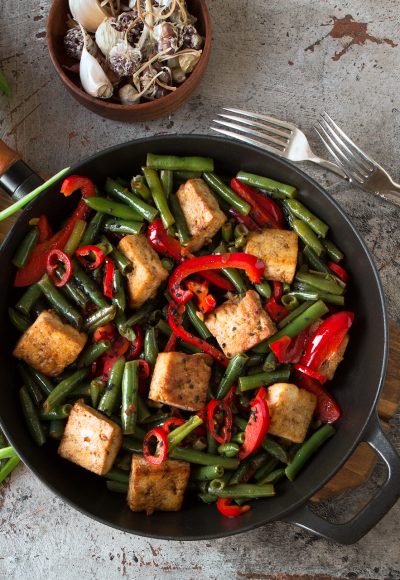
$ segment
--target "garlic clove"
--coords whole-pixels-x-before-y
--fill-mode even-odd
[[[187,74],[192,72],[198,63],[202,54],[202,50],[196,51],[192,50],[190,53],[179,55],[179,64],[181,69]]]
[[[80,62],[80,78],[82,86],[86,93],[94,97],[107,99],[111,97],[113,93],[113,86],[106,74],[97,60],[92,54],[91,55],[84,44]]]
[[[131,84],[126,84],[119,89],[119,97],[122,104],[128,105],[132,105],[137,104],[140,100],[141,96],[135,88]]]
[[[99,5],[98,0],[69,0],[69,9],[74,19],[87,30],[92,33],[96,31],[98,27],[109,14]]]
[[[116,18],[108,18],[103,20],[101,24],[97,28],[95,36],[96,42],[104,56],[108,56],[111,50],[118,42],[124,38],[124,32],[120,32],[116,29],[114,25],[116,22]]]
[[[184,71],[179,67],[177,67],[171,69],[172,81],[175,83],[180,84],[186,80],[186,75]]]

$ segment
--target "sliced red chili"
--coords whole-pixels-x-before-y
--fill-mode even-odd
[[[138,361],[139,365],[139,378],[146,379],[150,376],[150,374],[151,368],[149,363],[143,359],[139,359]]]
[[[223,516],[228,517],[237,517],[247,512],[251,509],[251,506],[247,504],[241,506],[237,505],[232,505],[232,499],[226,498],[218,498],[216,505],[218,510]]]
[[[116,338],[117,332],[115,325],[112,322],[107,324],[99,327],[94,331],[93,336],[93,342],[97,342],[105,340],[113,341]]]
[[[282,230],[285,226],[285,218],[282,210],[279,204],[274,200],[270,197],[263,193],[258,190],[256,198],[260,206],[261,206],[268,212],[273,219],[275,223],[275,227]]]
[[[107,381],[112,368],[117,360],[126,353],[129,347],[130,343],[126,338],[120,336],[114,340],[111,348],[104,354],[102,358],[103,364],[103,380]]]
[[[113,260],[107,255],[104,260],[104,270],[103,291],[103,295],[111,299],[113,298],[114,286],[114,272],[115,268]]]
[[[298,363],[300,359],[308,339],[308,329],[305,329],[296,336],[297,337],[291,338],[286,335],[269,345],[270,348],[280,363]]]
[[[277,281],[273,281],[272,284],[273,288],[272,293],[276,301],[278,301],[282,298],[283,292],[283,286],[281,282]]]
[[[175,428],[182,425],[186,422],[185,420],[178,417],[173,417],[169,419],[168,419],[163,423],[162,428],[169,434],[173,428]]]
[[[75,255],[80,263],[89,270],[93,270],[99,267],[103,263],[105,259],[105,255],[102,249],[97,246],[93,245],[87,245],[79,248],[75,251]],[[94,258],[95,259],[86,259],[89,258]]]
[[[127,361],[135,360],[138,357],[142,350],[144,340],[142,327],[139,325],[134,325],[133,327],[134,333],[135,331],[136,338],[131,344],[127,353],[126,357]],[[142,361],[145,362],[147,361]]]
[[[168,441],[167,432],[161,427],[155,427],[145,435],[143,443],[143,455],[146,461],[154,465],[158,465],[162,463],[166,460],[168,452]],[[155,450],[150,449],[152,445],[155,445]]]
[[[274,322],[279,322],[285,318],[289,313],[289,309],[284,306],[278,303],[274,297],[275,296],[271,296],[265,305],[265,308],[270,316]]]
[[[246,215],[241,214],[236,210],[233,208],[229,208],[229,213],[234,217],[237,222],[246,226],[249,231],[259,231],[260,229],[259,225],[254,220],[250,215],[244,216]]]
[[[48,219],[46,215],[42,214],[38,219],[37,225],[39,232],[39,234],[38,243],[42,243],[48,241],[52,236],[53,235],[51,227],[48,221]]]
[[[349,279],[349,275],[347,271],[342,267],[334,262],[330,261],[326,264],[332,272],[341,280],[345,283],[347,283]]]
[[[204,314],[208,313],[214,310],[216,305],[216,301],[214,297],[209,293],[209,282],[205,280],[201,281],[193,280],[186,280],[185,284],[188,290],[192,292],[196,300],[199,310]]]
[[[318,381],[321,384],[323,384],[328,380],[327,377],[316,371],[304,365],[300,364],[294,364],[294,369],[307,376]]]
[[[256,189],[241,182],[236,178],[233,178],[230,183],[231,188],[243,199],[252,206],[250,214],[257,224],[264,227],[273,228],[277,228],[279,227],[275,220],[269,211],[266,210],[264,204],[260,203],[259,198],[261,195]]]
[[[317,398],[317,402],[315,414],[318,419],[325,423],[332,423],[338,420],[341,415],[341,411],[340,407],[331,394],[316,380],[310,377],[300,373],[296,373],[295,382],[297,386],[306,390],[314,394]]]
[[[175,352],[176,348],[177,336],[173,333],[172,332],[168,340],[164,349],[164,352]]]
[[[233,419],[231,409],[225,401],[215,400],[211,400],[207,406],[207,426],[213,438],[221,444],[227,443],[231,440]]]
[[[48,253],[47,258],[46,268],[47,272],[53,283],[57,287],[61,287],[65,285],[69,279],[71,275],[72,271],[72,264],[71,260],[67,254],[62,251],[58,249],[53,249]],[[63,272],[61,278],[58,277],[56,273],[57,269],[61,266]]]
[[[241,461],[257,450],[261,445],[268,431],[270,423],[270,415],[268,405],[265,398],[266,396],[266,391],[264,387],[260,387],[254,400],[250,402],[250,417],[244,433],[245,433],[245,439],[239,451],[238,457]]]

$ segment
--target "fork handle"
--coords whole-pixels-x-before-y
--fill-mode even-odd
[[[334,173],[349,182],[350,180],[343,170],[337,165],[334,163],[328,160],[321,158],[317,156],[313,156],[309,158],[309,162],[310,161]]]

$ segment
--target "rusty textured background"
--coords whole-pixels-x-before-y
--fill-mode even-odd
[[[210,65],[200,89],[182,109],[166,119],[131,126],[105,120],[79,107],[65,92],[55,76],[46,52],[45,29],[49,0],[1,0],[0,64],[12,83],[13,98],[0,97],[0,137],[19,150],[28,163],[48,174],[110,145],[146,135],[175,132],[206,133],[216,110],[228,105],[269,112],[296,122],[303,128],[322,153],[311,128],[319,112],[326,109],[349,133],[399,180],[399,126],[400,122],[399,87],[400,26],[397,0],[357,0],[346,2],[302,0],[207,0],[214,22],[214,44]],[[0,491],[0,578],[14,579],[159,578],[241,578],[245,579],[290,578],[400,578],[399,526],[400,508],[399,504],[357,545],[344,547],[319,539],[288,524],[273,523],[248,534],[226,540],[192,543],[150,541],[114,531],[90,520],[59,501],[22,465]],[[400,211],[357,190],[351,189],[337,178],[307,165],[307,170],[329,189],[359,227],[374,255],[384,283],[391,317],[400,322],[400,297],[398,289],[400,270]],[[325,503],[320,509],[331,518],[341,519],[370,496],[383,471],[378,469],[371,481],[362,490]],[[400,449],[400,416],[392,422],[390,437]]]

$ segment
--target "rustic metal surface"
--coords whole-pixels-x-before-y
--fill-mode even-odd
[[[182,109],[169,118],[144,125],[126,125],[104,120],[79,107],[57,81],[46,54],[45,27],[49,0],[1,0],[0,64],[13,84],[13,98],[0,97],[0,136],[20,151],[26,161],[47,174],[110,145],[155,133],[184,132],[206,133],[216,110],[225,105],[270,112],[298,123],[319,148],[311,128],[316,117],[325,108],[351,135],[399,181],[399,140],[400,110],[398,96],[399,79],[400,29],[397,0],[356,0],[349,2],[302,0],[208,0],[214,24],[214,45],[210,65],[200,89]],[[267,578],[400,578],[399,525],[400,503],[356,546],[344,547],[319,539],[288,524],[273,523],[248,534],[228,539],[193,544],[151,541],[121,533],[89,520],[58,500],[22,465],[0,491],[0,578],[30,579],[135,578]],[[400,211],[357,190],[335,177],[307,165],[306,169],[331,191],[355,222],[374,255],[383,280],[391,317],[400,321],[400,295],[398,290],[400,237],[399,233]],[[356,494],[332,500],[318,509],[338,520],[370,496],[380,476],[379,469],[372,481]],[[400,416],[393,421],[390,437],[400,449]]]

